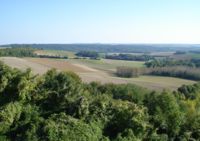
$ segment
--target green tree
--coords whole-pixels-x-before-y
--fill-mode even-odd
[[[179,134],[180,128],[184,121],[183,117],[183,113],[182,113],[178,104],[175,97],[174,98],[173,94],[166,92],[161,92],[163,93],[159,94],[154,93],[148,96],[145,101],[146,104],[144,104],[148,107],[150,116],[151,116],[151,122],[156,130],[158,134],[166,134],[170,137],[168,138],[173,138],[177,136]]]
[[[82,121],[66,115],[65,113],[62,113],[58,114],[53,114],[47,121],[46,119],[45,125],[43,129],[45,140],[54,141],[98,141],[103,137],[102,134],[101,130],[94,124],[87,124],[83,122]]]

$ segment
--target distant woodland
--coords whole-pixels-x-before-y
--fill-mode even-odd
[[[33,48],[41,49],[54,50],[65,50],[74,52],[85,51],[95,51],[101,53],[106,53],[110,52],[115,53],[142,53],[157,52],[161,52],[178,51],[183,50],[188,51],[192,49],[194,51],[200,51],[200,45],[196,44],[197,45],[179,44],[11,44],[9,45],[2,45],[2,47],[20,47],[29,46]]]
[[[100,57],[98,53],[99,52],[91,51],[79,51],[81,52],[77,52],[75,55],[79,57],[88,57],[92,59],[96,59]]]
[[[7,57],[5,56],[12,57],[32,57],[47,58],[61,59],[65,59],[69,58],[66,56],[62,56],[48,55],[39,55],[34,52],[38,49],[35,49],[28,46],[21,46],[23,47],[18,47],[6,48],[0,49],[0,57]]]
[[[106,55],[105,58],[108,59],[121,60],[136,61],[148,61],[154,59],[154,57],[149,55],[139,55],[125,54],[116,54],[112,55]]]
[[[22,57],[34,57],[38,56],[34,53],[35,49],[28,47],[30,46],[24,46],[26,47],[12,48],[6,48],[0,49],[0,56],[7,56]]]

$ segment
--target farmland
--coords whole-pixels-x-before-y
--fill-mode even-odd
[[[141,75],[135,78],[120,78],[115,75],[116,69],[118,67],[128,67],[141,69],[139,68],[145,68],[145,61],[134,61],[122,60],[106,59],[102,56],[105,56],[105,53],[100,53],[100,59],[92,59],[85,57],[77,57],[75,52],[58,50],[41,50],[33,50],[35,54],[39,56],[30,57],[26,57],[21,58],[8,56],[9,57],[1,57],[0,60],[11,67],[16,68],[23,70],[28,69],[26,68],[31,68],[34,74],[39,74],[41,75],[53,68],[57,69],[59,71],[71,71],[77,73],[81,77],[83,81],[87,83],[91,82],[96,81],[103,83],[108,83],[123,84],[130,83],[154,90],[164,90],[162,89],[174,90],[184,84],[188,85],[196,82],[194,81],[177,78],[160,76],[145,75]],[[196,55],[191,53],[176,55],[175,52],[151,52],[150,55],[153,56],[182,58],[186,58],[189,55]],[[40,54],[42,56],[56,56],[60,57],[67,56],[69,59],[45,58],[40,58]],[[139,53],[138,56],[145,54]]]
[[[111,71],[115,70],[117,66],[125,66],[138,67],[142,67],[144,66],[144,62],[136,61],[129,61],[115,60],[105,59],[97,60],[81,59],[70,59],[69,62],[74,63],[83,64],[90,67],[101,70],[107,71]]]
[[[42,55],[57,56],[68,56],[70,58],[74,58],[75,56],[73,52],[66,51],[56,50],[38,50],[34,52],[38,55]]]
[[[68,59],[66,60],[62,59],[58,59],[36,58],[29,58],[5,57],[1,57],[0,60],[1,60],[6,64],[12,67],[22,69],[20,70],[24,70],[27,68],[31,68],[34,73],[37,74],[43,74],[48,70],[52,68],[55,68],[60,71],[72,71],[76,73],[81,77],[84,82],[88,82],[97,81],[103,83],[113,83],[120,84],[131,83],[136,84],[140,86],[155,90],[155,89],[159,90],[166,89],[174,90],[184,84],[192,84],[196,82],[194,81],[186,80],[182,79],[169,77],[147,76],[141,76],[137,78],[122,78],[116,77],[113,73],[115,70],[117,66],[126,66],[139,67],[144,67],[144,62],[134,61],[111,60],[107,59],[96,60],[84,59]]]

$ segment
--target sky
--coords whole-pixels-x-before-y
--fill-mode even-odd
[[[179,43],[200,44],[200,0],[0,0],[0,44],[23,43]]]

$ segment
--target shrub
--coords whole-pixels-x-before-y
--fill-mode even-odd
[[[138,77],[139,75],[139,69],[138,68],[126,67],[122,66],[124,67],[117,67],[116,71],[116,75],[120,77],[124,77],[128,78],[133,77]]]

